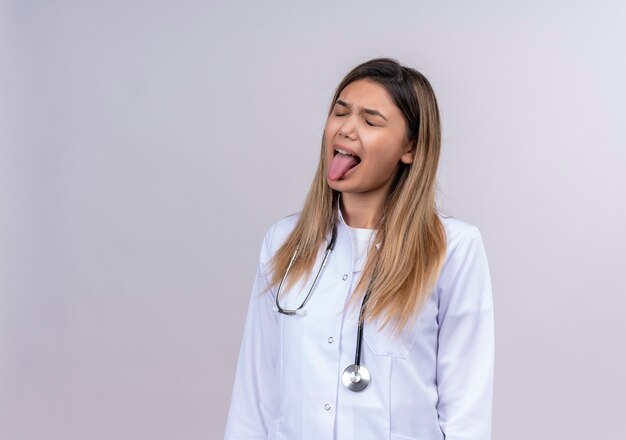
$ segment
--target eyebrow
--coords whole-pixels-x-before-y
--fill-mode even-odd
[[[365,113],[376,116],[380,116],[382,118],[386,121],[387,121],[387,117],[386,119],[379,111],[373,109],[363,108],[362,107],[362,111]],[[352,106],[351,104],[344,101],[340,99],[337,99],[336,104],[349,108],[353,107]]]

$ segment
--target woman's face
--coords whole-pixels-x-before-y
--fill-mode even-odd
[[[400,163],[412,164],[413,154],[406,138],[407,126],[401,111],[394,103],[383,86],[365,78],[351,83],[343,89],[327,120],[324,132],[324,142],[327,164],[327,182],[331,188],[345,194],[378,195],[387,194]]]

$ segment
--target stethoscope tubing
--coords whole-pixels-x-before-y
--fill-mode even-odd
[[[282,308],[279,303],[279,297],[283,284],[286,279],[291,268],[297,256],[298,249],[296,248],[288,266],[279,284],[277,292],[275,296],[275,311],[290,316],[299,315],[298,311],[300,311],[306,304],[310,298],[322,271],[325,267],[330,253],[334,248],[337,233],[335,225],[333,228],[331,238],[325,252],[323,260],[313,281],[310,289],[302,303],[298,308],[291,310]]]
[[[359,312],[354,364],[348,366],[344,371],[342,375],[342,382],[349,390],[357,392],[361,391],[367,387],[371,380],[370,374],[366,367],[361,364],[361,359],[363,335],[363,318],[365,311],[367,302],[371,294],[371,288],[374,277],[373,276],[368,286],[361,305]],[[337,234],[337,228],[333,224],[331,238],[326,248],[323,260],[317,272],[310,289],[302,303],[297,309],[285,309],[280,306],[279,302],[279,298],[282,287],[297,256],[298,249],[296,249],[279,284],[275,297],[275,304],[274,311],[289,316],[297,315],[301,316],[305,315],[303,308],[310,298],[322,271],[325,267],[330,253],[334,248]]]
[[[362,322],[367,302],[371,293],[369,286],[365,294],[360,308],[358,325],[356,347],[355,360],[354,364],[357,366],[360,366],[361,354],[361,348],[363,337],[363,322]]]

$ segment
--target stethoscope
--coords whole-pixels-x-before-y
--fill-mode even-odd
[[[355,392],[361,391],[367,387],[371,380],[371,375],[367,368],[361,364],[361,350],[363,335],[363,316],[367,302],[371,293],[371,288],[372,282],[370,281],[361,305],[359,315],[355,356],[354,364],[349,365],[343,372],[342,377],[342,383],[348,389]],[[274,311],[290,316],[296,315],[303,316],[307,313],[303,308],[310,298],[319,278],[321,273],[327,262],[329,254],[333,250],[337,233],[336,226],[333,226],[331,238],[326,248],[324,257],[308,292],[301,305],[297,308],[292,310],[282,308],[278,300],[282,286],[296,258],[298,250],[296,249],[279,284],[276,294]]]

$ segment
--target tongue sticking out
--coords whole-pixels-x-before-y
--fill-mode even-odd
[[[352,168],[356,166],[359,162],[358,157],[337,153],[333,158],[330,164],[328,175],[329,180],[334,181],[338,180],[342,177]]]

